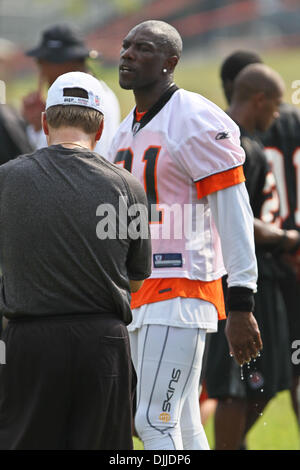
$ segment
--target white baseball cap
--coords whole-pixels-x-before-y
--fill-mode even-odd
[[[73,105],[82,106],[94,109],[104,114],[104,96],[105,92],[99,80],[89,74],[82,72],[70,72],[59,76],[51,86],[48,91],[46,103],[46,110],[51,107],[58,105]],[[70,88],[80,88],[86,92],[86,97],[76,97],[67,95]]]

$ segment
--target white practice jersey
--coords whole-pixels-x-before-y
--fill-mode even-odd
[[[130,113],[121,124],[112,144],[109,154],[109,159],[131,171],[144,185],[149,201],[149,217],[152,240],[153,262],[152,278],[184,278],[192,280],[211,281],[218,279],[226,273],[224,265],[219,234],[220,229],[226,243],[230,245],[230,237],[223,233],[225,227],[215,227],[221,223],[212,217],[212,206],[216,205],[209,202],[209,195],[229,187],[244,185],[243,166],[245,155],[240,145],[240,132],[238,126],[217,106],[200,95],[176,87],[172,95],[152,112],[147,113],[138,123],[134,118],[134,113]],[[253,237],[252,214],[246,194],[244,215],[249,222],[247,228],[235,227],[226,227],[229,233],[249,230],[249,243],[241,249],[244,259],[250,253],[250,268],[248,273],[242,269],[244,276],[240,285],[255,288],[256,276]],[[243,223],[243,218],[238,215],[240,207],[234,207],[235,199],[231,199],[233,203],[226,210],[238,213],[235,217],[238,225]],[[231,270],[239,271],[238,265],[239,261],[231,258],[228,262]],[[217,219],[226,218],[226,214],[217,213]],[[231,283],[239,285],[239,281]]]

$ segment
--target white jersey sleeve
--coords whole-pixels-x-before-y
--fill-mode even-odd
[[[213,193],[207,197],[211,209],[212,215],[220,236],[224,264],[228,275],[228,287],[243,286],[256,291],[257,269],[257,264],[255,254],[254,239],[253,214],[250,206],[248,194],[244,183],[241,183]]]

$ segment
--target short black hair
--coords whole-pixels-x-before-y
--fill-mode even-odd
[[[263,63],[263,61],[259,55],[255,52],[239,50],[233,53],[224,60],[221,66],[220,74],[223,82],[228,80],[233,81],[241,70],[246,66],[250,64],[257,63]]]

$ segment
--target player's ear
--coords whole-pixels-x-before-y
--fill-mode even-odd
[[[45,112],[42,112],[41,117],[42,127],[45,134],[47,137],[49,134],[49,130]]]
[[[259,109],[264,105],[266,98],[265,93],[263,92],[257,92],[259,93],[254,94],[252,98],[256,108]]]
[[[104,117],[103,117],[100,125],[95,137],[95,140],[96,142],[100,140],[103,130],[104,126]]]
[[[180,59],[176,56],[171,56],[166,59],[163,69],[164,68],[165,70],[166,68],[169,73],[173,73],[176,66],[179,60]]]

